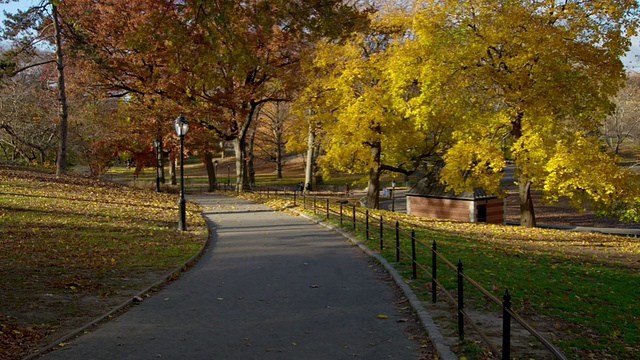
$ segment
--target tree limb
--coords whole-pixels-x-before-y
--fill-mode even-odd
[[[55,63],[57,61],[54,59],[50,59],[52,60],[49,60],[37,63],[31,64],[19,69],[14,71],[11,76],[14,76],[22,72],[31,68],[47,64],[51,63]]]

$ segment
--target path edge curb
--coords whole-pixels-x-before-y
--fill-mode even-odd
[[[132,296],[127,300],[113,308],[109,311],[86,324],[70,332],[46,346],[22,358],[22,360],[30,360],[35,359],[43,355],[63,343],[80,336],[85,331],[107,320],[112,316],[124,310],[134,304],[136,298],[140,298],[149,293],[154,292],[154,290],[167,284],[175,277],[191,268],[202,256],[211,243],[212,238],[215,234],[209,221],[205,218],[207,229],[207,235],[206,239],[202,244],[199,250],[182,264],[164,275],[163,277],[154,283]]]
[[[458,356],[453,353],[448,345],[446,345],[444,337],[430,315],[423,306],[422,303],[393,266],[377,253],[373,251],[361,242],[342,230],[317,218],[298,211],[294,209],[290,208],[288,210],[317,224],[333,231],[341,235],[360,248],[365,253],[379,262],[392,277],[397,286],[399,287],[409,302],[416,313],[423,327],[438,353],[440,360],[458,360]]]

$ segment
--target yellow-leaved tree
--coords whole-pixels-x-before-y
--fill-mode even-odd
[[[628,49],[630,36],[638,24],[638,2],[623,0],[565,1],[425,0],[415,4],[405,36],[396,50],[409,73],[397,78],[392,89],[401,89],[413,84],[417,93],[406,102],[413,112],[423,112],[422,119],[444,112],[455,121],[453,143],[444,156],[445,164],[441,172],[441,180],[454,190],[460,191],[479,186],[498,192],[502,169],[508,159],[513,160],[516,169],[522,226],[536,226],[531,189],[541,189],[550,201],[566,195],[578,206],[588,200],[593,207],[611,207],[614,203],[636,196],[637,185],[631,173],[615,165],[616,159],[605,152],[598,137],[598,124],[613,108],[611,100],[626,77],[619,57]]]
[[[333,170],[351,173],[368,173],[368,189],[366,201],[368,207],[376,209],[379,205],[380,175],[385,171],[408,174],[414,171],[420,159],[433,152],[433,146],[415,123],[415,117],[407,116],[397,105],[390,90],[391,82],[387,69],[389,54],[386,50],[397,37],[402,36],[401,28],[386,20],[383,15],[373,20],[371,29],[368,33],[354,34],[352,38],[342,43],[326,42],[318,44],[308,68],[310,82],[298,101],[311,109],[308,113],[312,123],[321,125],[323,134],[322,143],[324,152],[319,164],[326,177]]]

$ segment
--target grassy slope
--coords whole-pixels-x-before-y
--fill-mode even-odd
[[[102,182],[74,176],[58,177],[42,173],[0,170],[0,333],[0,359],[19,358],[70,330],[98,316],[159,280],[168,272],[179,266],[199,250],[207,236],[206,226],[196,206],[188,204],[188,233],[177,232],[177,206],[175,196],[134,189],[108,182]]]

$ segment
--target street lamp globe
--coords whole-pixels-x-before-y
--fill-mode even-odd
[[[181,115],[175,119],[173,124],[174,124],[175,131],[178,136],[181,137],[185,136],[189,129],[189,126],[187,120]]]

